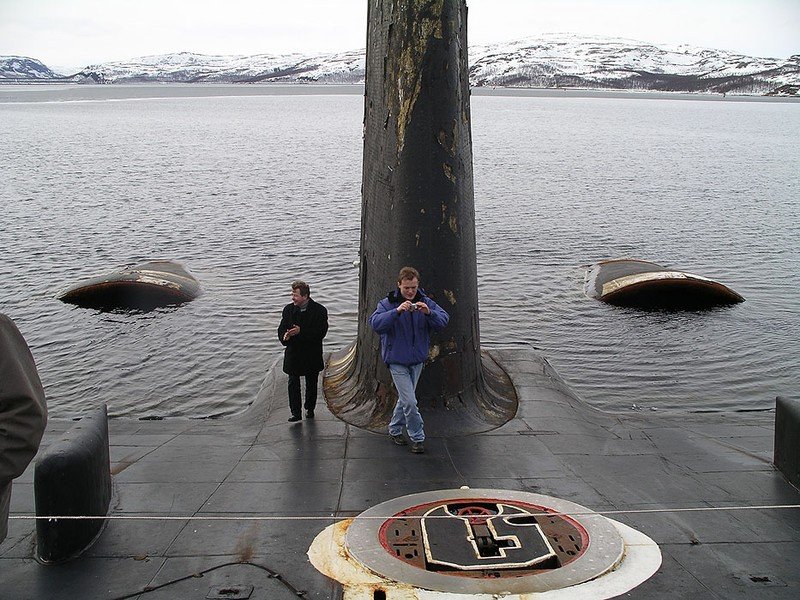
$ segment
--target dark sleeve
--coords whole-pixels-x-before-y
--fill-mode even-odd
[[[313,319],[306,328],[301,327],[300,336],[307,338],[305,339],[321,340],[325,338],[328,330],[328,315],[327,310],[323,305],[316,303]]]
[[[291,318],[291,314],[290,307],[286,306],[283,310],[281,320],[277,332],[278,339],[281,344],[285,346],[289,343],[283,339],[285,333],[292,325]]]
[[[386,304],[381,300],[377,305],[376,309],[370,317],[368,322],[374,331],[380,334],[385,333],[391,329],[395,321],[399,318],[399,314],[396,309],[390,305]]]
[[[320,339],[324,339],[327,334],[329,326],[327,309],[324,306],[320,305],[322,312],[322,325]]]
[[[439,331],[445,327],[449,321],[449,314],[440,306],[436,302],[429,298],[426,298],[426,303],[430,309],[430,313],[428,316],[428,323],[431,329],[435,331]]]
[[[13,321],[4,315],[0,315],[0,487],[22,474],[37,451],[46,426],[47,412],[45,394],[33,358],[25,341]]]

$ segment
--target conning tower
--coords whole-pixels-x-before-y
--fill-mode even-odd
[[[414,266],[421,272],[421,287],[451,314],[449,325],[432,339],[432,347],[416,392],[427,429],[433,436],[486,431],[507,422],[516,413],[517,397],[509,378],[498,364],[481,352],[478,307],[471,127],[466,25],[467,11],[465,0],[369,0],[368,11],[358,326],[358,340],[331,358],[324,376],[325,395],[330,409],[343,420],[355,425],[381,431],[388,422],[396,395],[389,374],[381,360],[379,339],[367,322],[379,299],[391,288],[402,265]]]

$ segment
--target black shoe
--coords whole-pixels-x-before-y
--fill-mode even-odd
[[[314,411],[312,410],[308,410],[307,412],[306,410],[306,415],[305,415],[307,419],[313,419],[315,418]]]
[[[418,442],[412,441],[411,452],[414,453],[420,454],[425,452],[424,445],[423,441]]]
[[[297,422],[301,420],[301,416],[297,415],[292,415],[292,416],[288,418],[288,422]]]
[[[402,434],[394,435],[390,435],[390,437],[395,444],[398,445],[406,445],[407,441],[406,440]]]

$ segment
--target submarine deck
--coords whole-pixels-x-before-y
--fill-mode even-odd
[[[334,418],[321,402],[315,419],[289,425],[285,381],[275,362],[253,406],[238,416],[216,420],[168,419],[157,421],[110,419],[109,423],[114,492],[108,525],[93,546],[79,558],[59,565],[42,565],[32,558],[35,533],[33,479],[33,465],[14,483],[8,537],[0,547],[0,598],[33,599],[160,599],[232,597],[213,593],[254,586],[249,598],[277,600],[299,596],[321,599],[341,598],[341,587],[318,572],[305,555],[315,536],[331,523],[355,515],[376,504],[411,493],[464,486],[528,491],[571,500],[641,531],[660,545],[664,563],[654,576],[624,596],[635,599],[729,598],[794,599],[800,586],[800,494],[772,465],[774,413],[674,414],[633,412],[620,414],[602,413],[579,401],[540,355],[529,349],[492,349],[514,380],[521,402],[516,418],[489,433],[444,439],[429,433],[425,455],[414,455],[385,436],[357,429]],[[54,419],[49,423],[41,449],[56,441],[74,422]]]

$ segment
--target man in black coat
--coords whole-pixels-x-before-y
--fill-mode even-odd
[[[305,402],[306,418],[313,419],[316,403],[319,372],[324,368],[323,355],[323,341],[328,329],[327,311],[325,307],[311,299],[309,286],[305,282],[297,280],[292,283],[292,302],[284,307],[280,324],[278,328],[278,338],[285,348],[283,371],[289,375],[288,388],[290,414],[289,422],[301,421],[301,388],[300,377],[304,376],[306,387]]]

